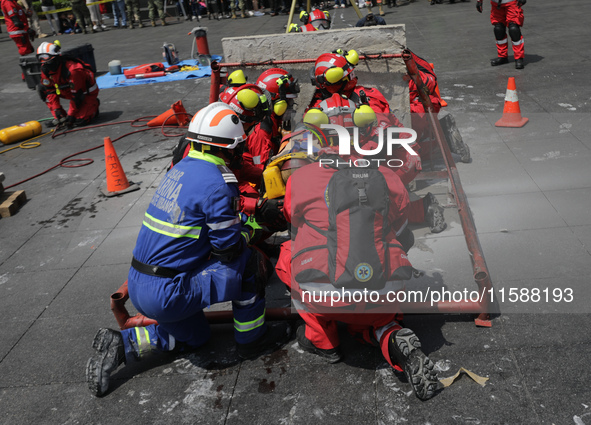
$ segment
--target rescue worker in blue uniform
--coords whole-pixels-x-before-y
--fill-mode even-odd
[[[110,375],[123,363],[139,359],[151,351],[170,351],[181,345],[190,349],[202,346],[210,337],[211,331],[202,309],[217,303],[232,300],[235,336],[238,355],[243,359],[250,359],[277,348],[289,340],[291,327],[286,323],[278,323],[273,326],[265,324],[264,278],[257,271],[259,267],[258,256],[247,246],[255,241],[258,233],[252,226],[245,226],[238,212],[239,191],[236,178],[228,166],[240,161],[246,135],[238,115],[227,104],[216,102],[200,110],[191,121],[187,136],[192,144],[191,152],[165,175],[149,205],[138,237],[128,278],[129,297],[139,313],[157,321],[157,325],[127,329],[120,332],[101,328],[92,343],[96,353],[87,362],[86,375],[89,388],[94,395],[101,396],[108,390]]]

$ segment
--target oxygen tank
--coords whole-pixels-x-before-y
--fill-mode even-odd
[[[42,128],[41,124],[37,121],[30,121],[25,123],[24,123],[4,129],[0,131],[0,142],[6,145],[14,143],[34,137],[42,133]]]

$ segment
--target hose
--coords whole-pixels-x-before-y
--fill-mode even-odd
[[[128,120],[110,123],[98,124],[81,127],[79,128],[69,129],[59,126],[43,134],[27,140],[18,145],[0,152],[0,154],[16,148],[30,149],[42,145],[38,142],[31,142],[35,139],[51,133],[52,139],[74,132],[107,126],[129,123],[131,127],[140,129],[129,132],[111,140],[113,143],[121,139],[130,135],[150,130],[159,129],[164,137],[177,137],[183,134],[169,134],[164,131],[165,128],[174,128],[178,129],[182,128],[186,129],[187,126],[166,125],[166,120],[160,127],[146,127],[149,120],[157,115],[141,117],[133,120]],[[4,187],[7,189],[17,186],[41,176],[58,167],[71,168],[83,167],[91,164],[95,161],[90,158],[72,158],[74,157],[104,147],[104,143],[96,146],[70,155],[64,158],[57,164],[39,173],[18,182]],[[191,115],[186,113],[176,114],[177,115]],[[44,121],[49,119],[42,119]]]

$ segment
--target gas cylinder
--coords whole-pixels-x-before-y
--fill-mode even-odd
[[[0,131],[0,141],[4,144],[11,144],[34,137],[42,133],[42,128],[41,124],[37,121],[30,121],[25,123],[24,123],[4,129]]]

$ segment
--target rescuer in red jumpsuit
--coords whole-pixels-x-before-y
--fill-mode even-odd
[[[55,119],[49,124],[53,126],[63,124],[70,127],[88,125],[99,113],[99,90],[94,73],[89,65],[75,58],[62,57],[60,53],[60,45],[44,42],[37,48],[37,57],[41,65],[41,84],[37,85],[41,99],[45,101]],[[64,110],[60,103],[60,98],[68,99],[70,103],[68,113]]]
[[[325,198],[328,184],[338,169],[315,162],[294,171],[287,181],[284,214],[292,226],[292,240],[281,245],[281,252],[276,268],[278,276],[290,289],[296,307],[305,324],[297,329],[297,338],[299,346],[306,351],[324,358],[328,363],[336,363],[342,359],[337,322],[347,323],[349,332],[358,340],[379,347],[386,361],[397,370],[403,370],[417,397],[423,400],[431,398],[437,389],[437,379],[433,362],[420,351],[420,343],[413,331],[400,325],[402,314],[398,313],[396,306],[391,304],[386,309],[384,304],[374,305],[364,302],[306,300],[305,293],[337,290],[326,277],[328,274],[329,241],[326,232],[329,227],[329,209]],[[378,167],[386,181],[389,206],[387,220],[388,231],[386,239],[392,248],[387,255],[388,275],[395,279],[409,279],[412,268],[405,253],[413,244],[412,233],[406,228],[409,201],[406,189],[394,172],[389,167]],[[320,156],[337,158],[338,149],[325,148]],[[385,287],[390,290],[397,285],[393,282],[388,282]],[[325,277],[313,280],[312,275]],[[346,251],[341,241],[338,246]],[[355,157],[338,157],[345,160]],[[320,142],[321,147],[328,142]]]
[[[528,0],[491,0],[491,13],[490,18],[494,29],[494,33],[496,40],[498,57],[491,60],[491,65],[496,66],[508,63],[508,46],[507,29],[512,42],[515,61],[515,69],[524,69],[524,40],[520,29],[523,25],[524,21],[524,16],[522,7]],[[483,10],[483,0],[477,0],[476,7],[480,14]]]
[[[314,74],[316,90],[308,108],[320,108],[324,101],[336,95],[343,96],[358,105],[368,105],[377,115],[377,124],[373,127],[377,130],[389,127],[403,127],[399,121],[390,111],[390,107],[386,99],[379,90],[358,85],[354,70],[359,58],[357,52],[353,50],[348,51],[336,50],[335,52],[322,54],[317,58],[314,68]],[[446,226],[442,208],[435,197],[430,193],[423,198],[412,202],[409,215],[411,222],[416,223],[428,222],[431,232],[438,233],[444,230]],[[403,166],[397,168],[396,173],[405,184],[410,183],[422,169],[420,155],[411,155],[404,149],[398,149],[393,152],[393,158],[398,158],[403,162]],[[414,148],[420,153],[418,143]],[[409,136],[402,134],[403,138]]]
[[[20,55],[23,56],[34,52],[34,49],[31,43],[36,34],[34,30],[30,29],[28,24],[27,15],[24,9],[18,4],[16,0],[1,0],[1,7],[5,20],[9,37],[16,43]]]

